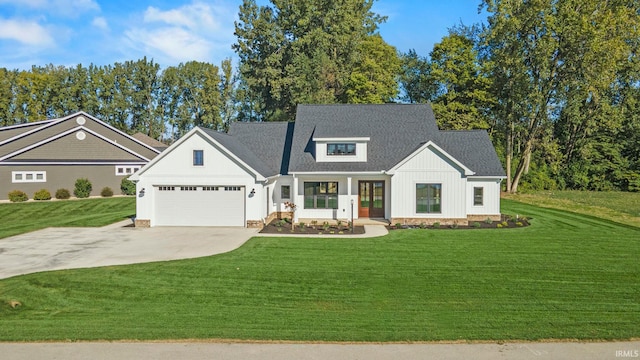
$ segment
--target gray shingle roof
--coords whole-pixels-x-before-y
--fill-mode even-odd
[[[378,172],[390,169],[428,141],[432,141],[479,176],[504,176],[504,171],[486,131],[481,130],[467,131],[439,131],[430,104],[398,104],[358,105],[343,104],[339,105],[298,105],[295,124],[284,122],[232,123],[228,135],[208,129],[202,129],[250,166],[265,177],[293,172],[358,172],[365,171]],[[314,157],[315,145],[312,138],[346,138],[368,137],[367,152],[367,162],[316,162]]]
[[[278,122],[245,123],[237,122],[232,124],[228,134],[215,131],[210,129],[200,128],[221,144],[262,175],[267,177],[280,174],[284,157],[283,155],[286,149],[284,145],[287,134],[293,131],[293,123]]]
[[[289,172],[304,172],[317,171],[321,172],[342,171],[378,171],[390,169],[425,142],[436,139],[439,133],[431,107],[427,104],[393,104],[359,105],[344,104],[342,105],[299,105],[297,109],[295,130],[291,152]],[[367,163],[342,162],[316,163],[312,153],[312,137],[320,138],[341,137],[369,137]]]
[[[436,144],[456,159],[475,172],[475,176],[505,176],[504,170],[486,130],[470,130],[468,131],[440,131],[440,140]]]

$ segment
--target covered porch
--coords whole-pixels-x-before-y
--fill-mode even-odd
[[[331,173],[293,174],[293,199],[297,207],[294,217],[294,222],[303,222],[308,223],[315,220],[321,223],[328,220],[354,221],[355,225],[373,224],[389,224],[386,220],[390,215],[390,176],[379,172],[374,173],[332,174]]]

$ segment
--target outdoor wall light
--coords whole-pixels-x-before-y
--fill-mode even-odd
[[[252,197],[255,195],[255,188],[254,188],[250,191],[249,196]]]
[[[139,197],[143,197],[145,193],[145,188],[142,188],[139,192]]]

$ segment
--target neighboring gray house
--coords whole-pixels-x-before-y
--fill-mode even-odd
[[[0,128],[0,199],[7,199],[9,191],[16,190],[24,191],[31,198],[39,189],[47,189],[54,196],[57,189],[64,188],[72,192],[77,178],[88,178],[92,183],[92,195],[99,195],[102,188],[109,186],[116,194],[120,193],[120,184],[122,179],[134,173],[161,152],[165,146],[142,134],[130,136],[83,112],[79,112],[62,118],[9,126]]]
[[[200,128],[193,129],[130,178],[138,183],[137,226],[260,226],[286,211],[285,202],[296,203],[295,222],[321,219],[382,218],[394,223],[414,224],[439,222],[444,224],[500,218],[500,184],[505,174],[486,131],[439,131],[430,105],[385,104],[379,105],[298,105],[295,123],[234,123],[227,134]]]

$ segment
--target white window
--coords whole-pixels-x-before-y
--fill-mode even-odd
[[[21,183],[42,182],[46,182],[46,171],[12,171],[12,183]]]
[[[126,176],[131,175],[139,170],[142,167],[139,165],[116,165],[115,168],[115,175],[120,176]]]

